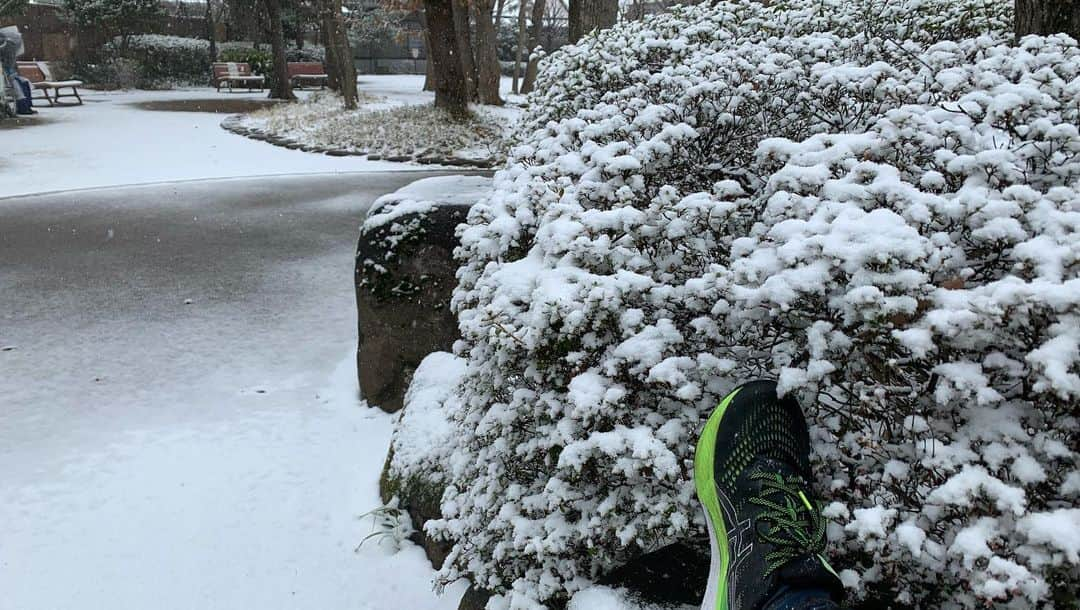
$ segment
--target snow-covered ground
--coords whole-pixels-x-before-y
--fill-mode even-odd
[[[352,288],[352,251],[358,224],[373,198],[410,182],[412,174],[364,173],[180,183],[7,199],[0,210],[0,525],[0,608],[15,610],[361,609],[453,610],[464,590],[459,583],[439,597],[432,592],[433,571],[419,548],[407,543],[399,552],[372,542],[356,549],[373,524],[360,516],[379,505],[377,482],[388,445],[393,418],[358,401],[353,353],[356,335]]]
[[[463,119],[431,106],[431,95],[418,96],[413,92],[423,85],[419,77],[408,76],[379,81],[381,87],[362,84],[356,110],[345,110],[341,98],[331,92],[316,93],[297,104],[274,105],[248,114],[238,123],[241,127],[306,145],[373,155],[384,158],[409,157],[429,164],[451,159],[482,160],[484,166],[497,165],[505,158],[505,139],[520,120],[522,96],[511,95],[512,79],[502,78],[502,94],[507,103],[502,106],[472,104],[473,116]]]
[[[432,589],[434,572],[419,548],[407,543],[399,550],[373,540],[357,548],[374,525],[362,516],[380,505],[377,485],[394,419],[358,400],[354,356],[356,334],[352,266],[357,228],[372,200],[431,172],[430,168],[298,152],[237,136],[218,127],[223,113],[147,110],[145,103],[261,99],[264,93],[220,94],[207,88],[162,92],[88,92],[81,107],[41,108],[39,124],[0,131],[0,347],[0,606],[5,610],[279,609],[448,610],[456,608],[465,586],[459,582],[437,596]],[[424,102],[420,77],[364,77],[359,85],[375,96],[398,103]]]
[[[41,123],[22,128],[0,131],[0,197],[51,191],[131,184],[265,175],[426,169],[412,165],[347,157],[333,157],[281,148],[235,135],[220,128],[223,114],[148,110],[135,106],[141,103],[185,100],[264,99],[265,93],[219,93],[210,88],[168,91],[84,92],[84,106],[58,107],[39,106]],[[400,103],[420,103],[433,100],[432,94],[421,91],[424,77],[408,75],[381,76],[362,75],[358,86],[368,94]]]

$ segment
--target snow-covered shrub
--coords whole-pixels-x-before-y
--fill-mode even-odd
[[[121,57],[115,57],[97,64],[85,64],[80,66],[76,74],[80,80],[84,80],[95,88],[104,90],[121,89],[131,89],[138,88],[143,83],[141,77],[141,66],[139,62]]]
[[[230,45],[219,49],[218,62],[232,62],[247,63],[255,74],[263,75],[269,79],[273,77],[273,57],[271,51],[265,48],[258,48],[248,45]]]
[[[225,41],[223,42],[218,42],[217,47],[219,55],[218,61],[226,61],[222,58],[222,54],[233,51],[251,49],[255,47],[255,43],[248,41]]]
[[[833,537],[849,567],[862,573],[865,589],[889,600],[935,607],[974,607],[990,601],[1031,608],[1075,590],[1080,576],[1077,537],[1050,535],[1050,531],[1076,531],[1080,442],[1080,87],[1080,50],[1071,38],[1026,38],[1016,50],[984,40],[934,46],[920,57],[925,66],[918,78],[936,78],[938,103],[893,108],[865,134],[814,137],[803,142],[765,141],[757,152],[767,165],[784,165],[749,205],[761,206],[754,226],[732,244],[730,264],[717,279],[729,311],[723,327],[740,334],[730,348],[761,350],[760,373],[779,374],[781,389],[802,394],[819,424],[817,446],[821,482],[835,501]]]
[[[475,207],[462,235],[460,283],[454,302],[463,336],[457,352],[468,361],[456,395],[456,434],[442,518],[427,529],[455,543],[441,577],[467,576],[513,608],[534,608],[584,588],[590,579],[647,550],[700,535],[703,526],[691,483],[692,447],[701,423],[721,395],[742,380],[770,375],[801,396],[815,425],[817,471],[831,504],[833,551],[859,597],[932,607],[974,607],[992,600],[1030,608],[1072,590],[1080,574],[1075,537],[1050,535],[1075,525],[1080,487],[1077,406],[1080,395],[1080,184],[1080,52],[1069,38],[1028,38],[1016,49],[991,36],[960,42],[936,42],[948,28],[915,27],[854,32],[853,11],[828,34],[803,34],[804,13],[789,26],[773,8],[723,3],[682,9],[605,32],[549,59],[529,119],[489,200]],[[988,2],[932,3],[946,14],[992,8]],[[853,4],[809,1],[790,5],[837,10]],[[780,24],[789,35],[755,34],[760,23]],[[928,3],[911,0],[903,16]]]
[[[105,55],[111,58],[120,57],[137,62],[139,67],[138,86],[146,88],[159,88],[169,85],[204,85],[209,82],[210,66],[209,43],[202,39],[153,34],[128,36],[126,48],[120,38],[115,39],[106,46]]]
[[[325,48],[319,45],[308,45],[302,48],[297,48],[294,46],[289,46],[286,50],[287,61],[292,62],[311,62],[324,63],[326,55]]]
[[[737,41],[763,42],[779,36],[809,35],[823,32],[843,38],[859,37],[866,46],[866,58],[879,57],[883,51],[896,52],[902,42],[924,45],[982,35],[1006,37],[1011,32],[1013,3],[997,0],[778,0],[771,3],[721,0],[704,9],[677,7],[669,12],[604,30],[572,46],[564,47],[543,61],[535,92],[522,123],[526,137],[534,127],[572,116],[578,111],[605,102],[605,98],[622,99],[643,82],[641,71],[694,69],[692,58],[708,57],[709,53],[724,53]]]

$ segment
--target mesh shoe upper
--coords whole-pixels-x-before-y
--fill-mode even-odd
[[[840,583],[823,557],[825,542],[825,522],[810,487],[809,434],[804,416],[795,399],[777,399],[775,382],[759,381],[743,385],[719,406],[707,425],[695,459],[696,475],[707,473],[712,477],[695,476],[714,538],[727,547],[727,553],[710,578],[725,579],[714,598],[702,606],[711,610],[758,610],[784,586],[816,586],[840,594]],[[707,498],[715,494],[720,518],[709,515]],[[711,469],[703,462],[712,459]]]

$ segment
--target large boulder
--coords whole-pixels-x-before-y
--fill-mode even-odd
[[[384,503],[389,504],[397,497],[399,507],[407,512],[414,531],[409,537],[411,541],[421,547],[432,566],[437,569],[441,568],[450,550],[448,543],[433,539],[424,532],[424,525],[428,520],[441,518],[440,502],[445,486],[437,477],[430,478],[414,475],[404,478],[393,471],[394,451],[392,447],[387,457],[380,480],[380,496]]]
[[[391,413],[399,410],[412,373],[424,357],[435,351],[449,351],[459,336],[457,322],[449,307],[457,267],[452,253],[459,243],[454,229],[464,221],[471,206],[489,191],[491,180],[480,176],[446,176],[420,180],[377,200],[362,225],[357,248],[355,275],[359,336],[357,363],[360,388],[369,403]]]

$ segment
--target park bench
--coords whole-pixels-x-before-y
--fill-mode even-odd
[[[223,62],[212,64],[214,83],[220,93],[222,86],[227,86],[231,93],[234,86],[245,87],[250,91],[254,90],[256,87],[261,91],[264,87],[265,80],[263,76],[254,75],[249,64],[238,62]]]
[[[77,89],[84,82],[77,80],[58,80],[54,79],[49,66],[47,62],[39,61],[19,61],[16,66],[18,73],[29,81],[34,91],[42,91],[50,106],[58,105],[61,98],[75,97],[80,105],[83,103]],[[70,89],[71,93],[61,93],[66,89]],[[40,99],[39,95],[34,99]],[[51,97],[49,91],[53,92]]]
[[[287,71],[291,84],[295,87],[302,88],[308,85],[319,85],[321,89],[326,87],[328,80],[328,75],[326,74],[322,64],[318,62],[289,62],[287,65]]]

